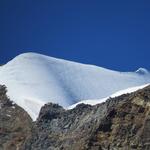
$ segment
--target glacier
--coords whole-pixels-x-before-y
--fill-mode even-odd
[[[92,65],[84,64],[51,57],[40,54],[34,53],[25,53],[17,56],[6,64],[0,67],[0,84],[6,85],[10,99],[26,110],[31,116],[34,121],[37,117],[41,107],[46,103],[50,102],[59,104],[65,108],[84,100],[101,99],[109,96],[118,91],[132,87],[139,86],[150,83],[150,72],[143,68],[141,68],[134,72],[123,72],[115,71]]]

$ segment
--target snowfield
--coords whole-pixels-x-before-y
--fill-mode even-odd
[[[150,83],[150,72],[143,68],[138,69],[136,72],[122,72],[114,71],[100,67],[92,65],[87,65],[50,57],[39,54],[33,53],[26,53],[20,55],[16,57],[5,65],[0,67],[0,84],[6,85],[8,89],[8,95],[10,98],[12,100],[20,106],[24,108],[31,116],[33,120],[35,120],[39,112],[42,105],[49,102],[57,103],[61,105],[66,108],[70,106],[83,100],[101,99],[109,96],[118,91],[132,87],[139,86]]]
[[[68,109],[72,109],[76,107],[78,105],[84,103],[85,104],[94,105],[104,102],[108,99],[110,98],[114,98],[122,95],[125,94],[131,93],[144,88],[150,85],[150,84],[144,84],[146,85],[139,86],[128,88],[124,90],[121,90],[113,94],[108,97],[100,99],[85,100],[79,102],[72,105],[68,107]]]

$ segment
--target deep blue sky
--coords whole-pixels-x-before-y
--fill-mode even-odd
[[[80,62],[93,64],[116,70],[125,71],[130,71],[135,70],[139,67],[143,67],[150,69],[150,0],[0,0],[0,63],[5,63],[20,53],[32,51],[56,57]]]

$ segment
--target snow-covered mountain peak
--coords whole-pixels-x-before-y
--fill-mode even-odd
[[[37,53],[31,52],[27,52],[29,53],[23,53],[17,56],[11,61],[9,62],[15,61],[13,62],[20,61],[33,61],[31,62],[36,61],[38,61],[40,63],[49,61],[53,64],[54,63],[66,63],[64,64],[69,63],[76,65],[74,64],[81,64],[79,63],[70,61],[58,58],[56,58],[52,57]],[[83,63],[82,65],[84,65]]]
[[[19,55],[5,65],[0,68],[0,84],[5,84],[8,89],[8,96],[27,111],[32,117],[34,119],[36,118],[40,109],[42,105],[48,102],[58,103],[63,106],[67,107],[78,102],[82,100],[93,99],[100,99],[108,96],[116,92],[130,87],[139,86],[145,84],[150,83],[150,75],[144,74],[141,76],[140,74],[133,72],[119,72],[92,65],[87,65],[83,64],[55,58],[39,54],[33,53],[27,53]]]

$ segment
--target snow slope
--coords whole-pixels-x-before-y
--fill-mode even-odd
[[[79,102],[72,105],[68,107],[68,109],[72,109],[76,107],[78,105],[84,103],[84,104],[95,105],[106,101],[107,99],[116,97],[120,96],[124,94],[131,93],[144,88],[150,85],[150,84],[146,84],[144,85],[138,86],[129,88],[122,90],[119,91],[105,98],[99,99],[85,100]]]
[[[136,72],[119,72],[91,65],[87,65],[50,57],[39,54],[33,53],[27,53],[19,55],[5,65],[1,66],[0,71],[0,84],[5,84],[8,89],[8,96],[27,111],[31,116],[34,120],[37,116],[42,105],[48,102],[58,103],[66,108],[71,105],[76,103],[82,100],[93,99],[100,99],[108,96],[120,90],[135,86],[139,86],[145,84],[150,83],[150,74],[146,69],[141,68]]]

